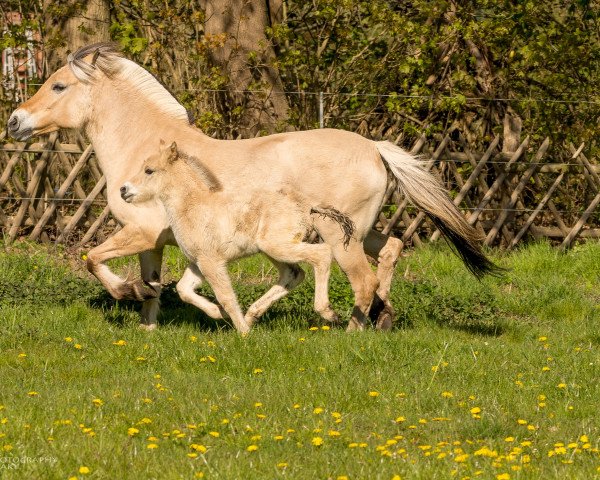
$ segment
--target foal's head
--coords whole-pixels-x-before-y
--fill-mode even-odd
[[[129,181],[124,184],[120,189],[121,196],[127,203],[140,203],[154,198],[159,195],[164,188],[167,175],[171,178],[170,171],[179,157],[179,153],[175,141],[167,147],[162,140],[158,152],[148,157],[144,162],[140,171]]]

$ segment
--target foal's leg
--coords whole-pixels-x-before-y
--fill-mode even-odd
[[[218,301],[231,319],[236,329],[242,334],[246,333],[250,330],[250,326],[245,319],[232,286],[225,262],[206,257],[199,258],[197,266],[211,286]]]
[[[380,298],[383,308],[376,312],[376,308],[375,301],[370,313],[376,321],[376,328],[383,330],[387,330],[391,329],[394,316],[394,311],[389,298],[394,269],[403,247],[403,242],[397,238],[388,236],[371,229],[364,242],[364,247],[366,254],[378,261],[377,276],[380,283],[377,292],[376,302]]]
[[[280,238],[271,240],[267,239],[259,242],[259,248],[270,257],[281,262],[292,264],[305,261],[313,267],[315,278],[315,294],[314,307],[321,317],[328,322],[335,323],[338,321],[338,316],[331,307],[328,295],[328,286],[332,256],[330,247],[326,244],[288,243],[282,242]]]
[[[297,265],[280,262],[271,257],[270,260],[279,271],[279,278],[277,284],[272,286],[268,291],[251,305],[246,312],[245,319],[250,326],[264,314],[267,309],[276,301],[286,296],[289,292],[303,281],[305,275],[301,267]]]
[[[220,319],[224,318],[224,313],[221,307],[209,301],[209,300],[195,292],[195,288],[199,287],[203,281],[204,278],[196,265],[190,264],[186,269],[176,288],[179,295],[182,300],[195,306],[204,312],[210,317],[216,319]]]

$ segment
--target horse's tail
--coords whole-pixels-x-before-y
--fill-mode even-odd
[[[462,260],[469,271],[479,278],[487,274],[498,275],[504,270],[490,261],[483,253],[481,247],[482,236],[466,220],[461,212],[452,201],[447,192],[431,173],[424,168],[424,163],[399,147],[387,141],[376,142],[377,149],[398,181],[398,185],[404,194],[415,206],[424,211],[434,224],[445,236],[449,241],[455,252]]]

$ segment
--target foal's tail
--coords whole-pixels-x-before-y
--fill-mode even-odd
[[[424,211],[434,224],[446,237],[454,248],[455,253],[462,259],[468,270],[478,278],[487,274],[498,275],[504,270],[490,261],[483,253],[480,246],[482,238],[473,226],[468,224],[461,212],[452,201],[447,192],[431,173],[424,169],[424,162],[417,160],[414,156],[389,142],[376,142],[376,146],[381,156],[388,164],[390,169],[398,181],[399,186],[404,194],[415,206]]]

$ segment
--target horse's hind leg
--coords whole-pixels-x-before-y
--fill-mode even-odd
[[[389,299],[392,279],[394,273],[394,269],[403,247],[403,242],[397,238],[388,236],[371,229],[364,242],[364,249],[367,254],[378,262],[377,277],[379,281],[379,285],[374,303],[369,314],[376,323],[376,328],[383,330],[389,330],[392,326],[394,315],[394,310]]]
[[[182,277],[177,284],[176,288],[179,295],[182,300],[193,305],[203,311],[210,317],[216,319],[220,319],[224,318],[224,313],[221,308],[204,297],[195,292],[195,288],[199,287],[203,283],[204,278],[196,265],[190,264],[186,269]]]
[[[279,278],[277,284],[272,286],[269,290],[249,307],[246,313],[245,318],[249,325],[252,325],[257,319],[261,317],[272,304],[286,295],[303,281],[305,275],[301,267],[297,265],[277,261],[273,258],[269,258],[270,260],[278,270],[279,274]]]
[[[352,238],[347,246],[342,243],[338,243],[333,246],[333,254],[340,267],[348,277],[355,296],[355,302],[352,314],[347,330],[364,330],[366,326],[368,313],[371,307],[379,282],[374,272],[372,271],[363,249],[363,245]]]

